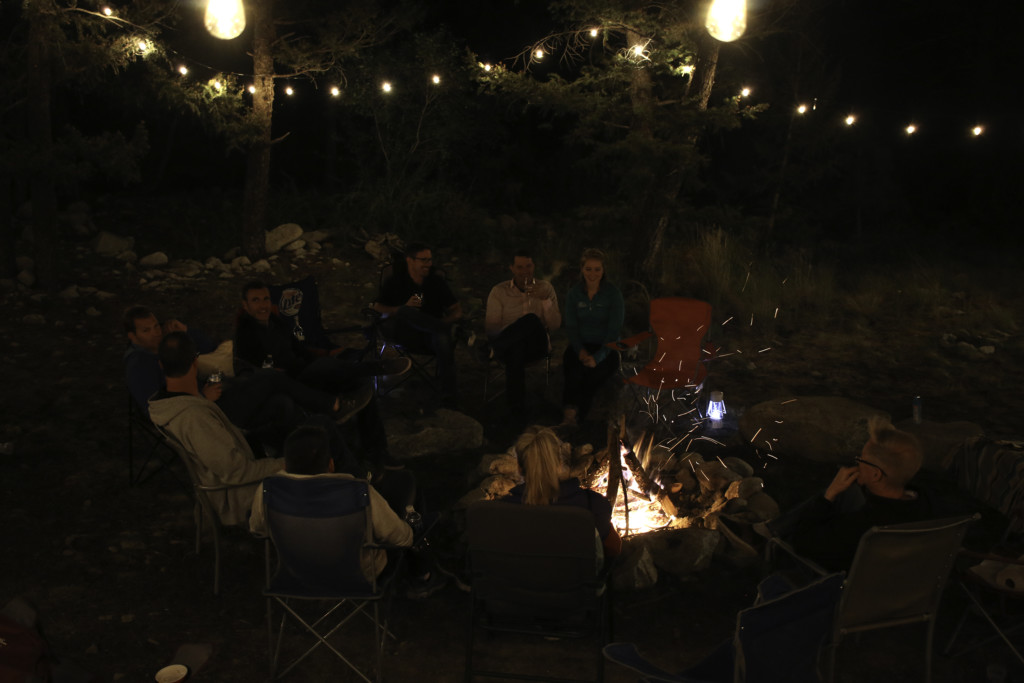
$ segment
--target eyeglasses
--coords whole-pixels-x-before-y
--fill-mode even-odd
[[[867,465],[876,469],[880,471],[883,476],[888,476],[884,469],[880,466],[876,464],[859,457],[855,457],[854,462]]]
[[[412,256],[413,260],[421,261],[425,263],[432,263],[433,260],[432,257],[413,257]]]

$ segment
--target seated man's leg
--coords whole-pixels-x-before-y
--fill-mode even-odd
[[[580,361],[577,352],[570,343],[563,355],[563,371],[564,379],[562,404],[564,408],[578,410],[584,386],[584,371],[588,369]]]
[[[456,371],[454,357],[454,341],[449,333],[435,333],[430,335],[429,344],[435,355],[438,367],[438,373],[441,383],[442,399],[444,403],[451,405],[455,403],[457,395],[457,388]]]
[[[506,327],[491,343],[495,356],[506,366],[506,396],[510,409],[514,412],[522,412],[525,408],[525,364],[543,358],[548,350],[548,337],[542,322],[535,314],[527,314]]]

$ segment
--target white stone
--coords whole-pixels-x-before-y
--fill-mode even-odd
[[[242,255],[234,258],[231,262],[231,267],[233,270],[240,271],[244,268],[251,265],[251,260],[246,256]]]
[[[265,249],[268,254],[273,254],[279,251],[286,245],[296,240],[302,236],[303,230],[298,224],[292,223],[287,223],[281,225],[266,233],[265,238]]]
[[[88,306],[85,311],[86,315],[93,317],[98,317],[102,315],[102,314],[99,310],[92,306]]]
[[[39,325],[46,325],[46,319],[42,314],[34,313],[32,314],[27,314],[22,318],[22,322],[26,324]]]
[[[256,262],[252,264],[252,270],[259,273],[268,273],[272,271],[272,268],[269,262],[265,259],[261,259]]]
[[[210,256],[212,257],[207,258],[203,265],[208,269],[223,269],[227,267],[225,263],[216,257]]]
[[[234,274],[228,271],[224,271],[219,274],[220,279],[230,279],[234,277]]]
[[[138,261],[138,257],[137,253],[131,250],[125,250],[127,251],[119,252],[115,257],[116,259],[123,262],[127,264],[133,264]]]
[[[995,352],[995,346],[989,345],[979,346],[978,349],[982,354],[987,355],[993,355]]]
[[[79,294],[78,289],[76,285],[71,285],[59,292],[58,296],[64,299],[71,299],[78,298]]]
[[[285,251],[290,251],[294,252],[304,248],[306,244],[305,240],[300,239],[296,239],[283,247]]]
[[[117,295],[113,293],[101,290],[97,290],[95,293],[96,298],[102,301],[113,299],[117,297]]]
[[[168,257],[164,252],[158,251],[150,254],[139,259],[139,265],[145,267],[156,267],[166,265],[169,261]]]
[[[34,285],[35,281],[35,277],[33,273],[27,270],[22,270],[18,272],[16,277],[17,281],[26,287],[30,288]]]
[[[94,294],[98,291],[96,287],[90,286],[80,286],[78,289],[78,294],[84,296]]]
[[[318,243],[322,242],[330,237],[330,232],[323,230],[317,230],[315,231],[308,231],[303,233],[301,237],[304,240],[308,243]]]

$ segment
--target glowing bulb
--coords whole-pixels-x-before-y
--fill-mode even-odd
[[[723,392],[719,391],[711,391],[707,414],[714,426],[719,426],[715,423],[720,423],[727,411],[725,406]]]
[[[381,88],[383,92],[388,93],[392,92],[392,85],[390,82],[386,81],[382,83]]]
[[[104,7],[102,8],[102,12],[105,16],[109,16],[108,17],[113,15],[113,10],[109,7]]]
[[[744,33],[746,26],[746,0],[713,0],[706,19],[706,27],[712,37],[724,42],[729,42],[738,38]]]
[[[644,57],[644,50],[643,46],[639,45],[635,45],[632,49],[634,56],[639,57]]]
[[[913,124],[910,124],[906,126],[905,131],[908,135],[912,135],[913,134],[917,131],[917,127]]]
[[[179,65],[178,72],[183,76],[184,76],[188,74],[188,69],[185,65],[181,65],[180,67]]]
[[[247,89],[250,94],[255,94],[256,90],[256,88],[254,84],[250,84]]]
[[[852,126],[856,121],[856,117],[852,114],[847,116],[844,120],[846,125],[848,126]]]
[[[486,63],[482,65],[485,72],[489,72],[492,70],[492,66],[490,63]]]
[[[687,74],[692,74],[694,69],[693,65],[684,65],[682,68],[682,73]]]
[[[981,135],[984,131],[983,127],[979,125],[977,125],[971,129],[971,133],[976,137]]]
[[[340,89],[336,86],[332,86],[330,89],[330,94],[334,97],[338,97],[341,93]]]
[[[541,49],[537,49],[534,54],[535,58],[538,60],[542,59],[544,56],[544,51]]]
[[[143,53],[146,53],[151,48],[148,42],[144,40],[140,40],[137,44],[138,49]]]
[[[749,97],[751,93],[751,89],[747,87],[744,87],[741,91],[741,97]]]
[[[212,85],[216,91],[220,92],[223,88],[223,84],[218,80],[214,80],[212,81]]]
[[[802,104],[797,107],[797,113],[801,114],[805,114],[807,111],[807,106],[803,104]]]
[[[598,29],[594,28],[591,28],[589,32],[590,36],[596,38],[598,35]]]
[[[285,90],[285,94],[289,96],[293,95],[294,91],[292,87],[290,86],[286,86]]]
[[[440,76],[436,74],[434,75],[433,75],[431,81],[435,84],[440,84],[441,80]]]
[[[244,6],[242,0],[208,0],[204,21],[207,31],[216,38],[227,40],[238,37],[243,31],[246,25]]]

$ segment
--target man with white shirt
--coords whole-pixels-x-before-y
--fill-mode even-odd
[[[485,331],[489,341],[489,348],[485,347],[483,354],[504,363],[506,370],[506,396],[510,410],[521,417],[525,410],[525,364],[544,358],[550,350],[549,332],[561,326],[561,315],[554,289],[549,282],[535,279],[535,268],[531,251],[521,248],[514,255],[511,267],[512,279],[495,285],[488,296],[485,321]]]

